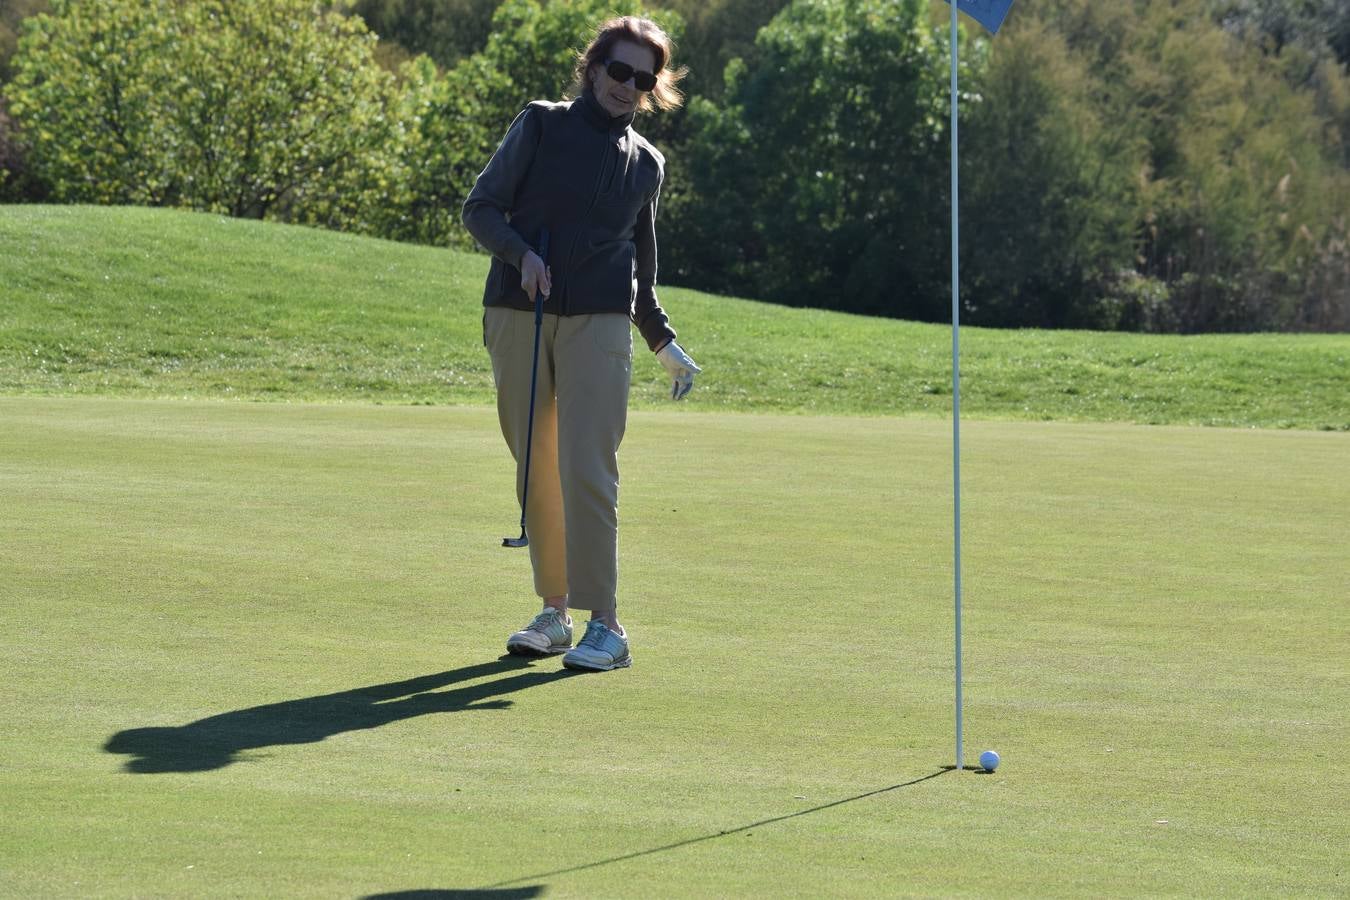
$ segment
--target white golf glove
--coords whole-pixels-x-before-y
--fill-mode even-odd
[[[673,380],[671,400],[679,400],[685,397],[693,387],[694,376],[702,371],[673,339],[657,352],[657,357]]]

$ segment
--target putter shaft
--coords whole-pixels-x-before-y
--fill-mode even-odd
[[[518,539],[503,538],[502,547],[519,548],[528,546],[528,539],[526,531],[526,516],[532,448],[532,437],[534,418],[540,339],[542,323],[544,295],[537,285],[534,300],[535,325],[529,411],[528,415],[524,483],[522,491],[520,523],[521,535]],[[539,255],[547,267],[549,236],[547,229],[541,229]]]

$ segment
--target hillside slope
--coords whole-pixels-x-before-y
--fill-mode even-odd
[[[90,395],[486,405],[492,398],[491,371],[481,340],[480,286],[487,262],[482,256],[308,229],[187,212],[133,208],[0,206],[0,395]],[[1188,337],[1096,333],[962,329],[962,411],[973,418],[1100,421],[1350,430],[1350,335],[1223,335]],[[950,327],[797,309],[664,287],[660,293],[686,348],[706,370],[687,406],[720,410],[881,415],[950,415]],[[638,341],[633,397],[637,408],[664,405],[664,374]]]

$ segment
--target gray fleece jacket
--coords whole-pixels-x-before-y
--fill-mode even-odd
[[[632,128],[633,115],[612,118],[589,92],[568,103],[533,102],[516,118],[463,205],[462,218],[467,229],[493,256],[485,286],[484,305],[533,310],[532,300],[520,287],[520,263],[527,249],[537,249],[542,228],[550,234],[547,263],[553,287],[544,311],[562,316],[601,313],[627,313],[653,352],[676,336],[656,297],[657,247],[654,222],[664,171],[664,157]]]

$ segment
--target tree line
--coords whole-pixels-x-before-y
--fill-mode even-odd
[[[630,0],[353,0],[23,0],[0,7],[0,200],[173,206],[305,224],[425,244],[470,248],[458,207],[513,116],[526,101],[562,95],[577,51],[597,22],[617,12],[650,15],[676,38],[689,73],[686,108],[638,124],[666,152],[669,168],[661,209],[662,281],[782,303],[931,321],[949,317],[948,42],[945,5],[933,0],[670,0],[659,8]],[[1350,316],[1350,13],[1333,0],[1125,0],[1019,0],[997,40],[967,22],[961,36],[962,316],[970,324],[1160,331],[1347,330]]]

